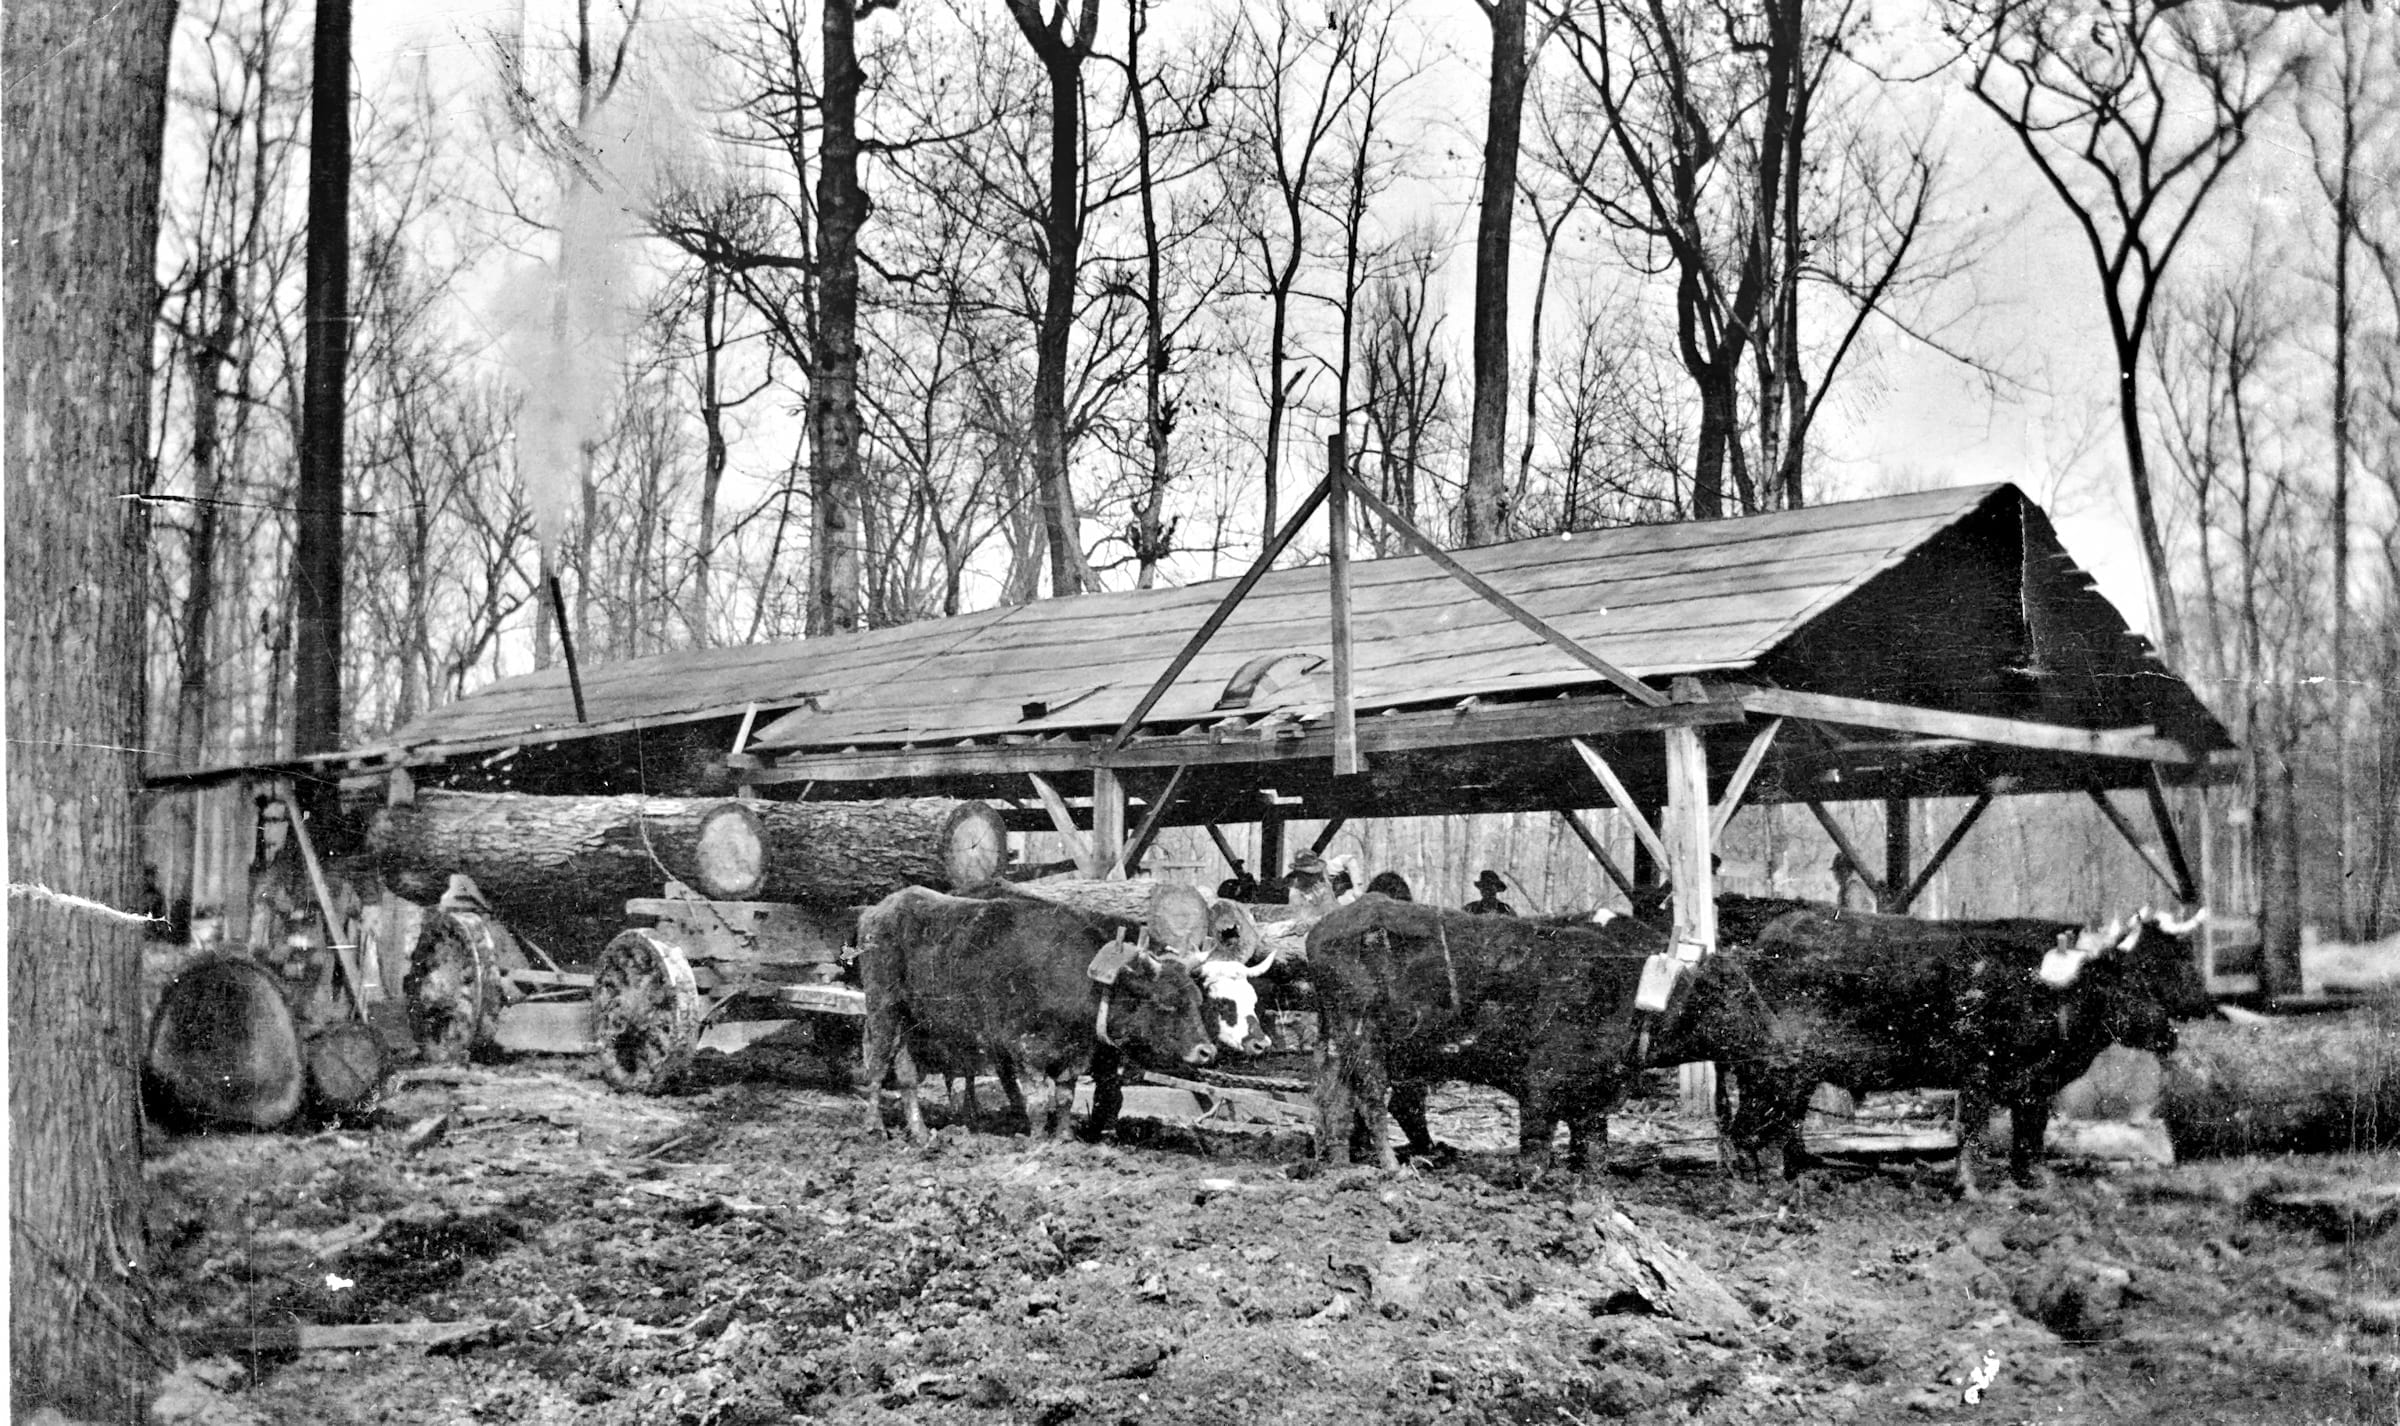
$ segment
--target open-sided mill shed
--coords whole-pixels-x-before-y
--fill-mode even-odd
[[[1069,832],[1087,875],[1123,874],[1161,826],[1260,822],[1266,871],[1280,869],[1285,821],[1617,807],[1633,814],[1640,866],[1623,868],[1584,833],[1609,875],[1625,887],[1659,876],[1677,892],[1679,937],[1714,944],[1710,849],[1746,800],[1807,804],[1894,910],[1905,908],[1994,795],[2085,790],[2140,848],[2143,843],[2114,794],[2139,794],[2166,852],[2144,857],[2186,904],[2200,896],[2165,809],[2164,788],[2228,776],[2234,746],[2224,727],[2092,586],[2035,504],[2011,484],[1944,489],[1735,519],[1574,532],[1443,555],[1355,486],[1320,484],[1247,575],[1178,588],[1087,594],[908,625],[776,644],[676,652],[582,670],[579,702],[563,667],[505,679],[416,719],[382,746],[278,765],[277,771],[358,778],[403,773],[422,786],[552,793],[854,798],[933,794],[988,799],[1015,829]],[[1400,557],[1267,568],[1326,499],[1362,501],[1423,551]],[[1881,858],[1852,845],[1830,802],[1972,797],[1968,814],[1929,856],[1907,845],[1908,817],[1893,816]]]

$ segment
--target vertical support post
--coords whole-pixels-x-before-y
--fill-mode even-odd
[[[1360,769],[1352,683],[1352,645],[1349,558],[1349,479],[1346,457],[1346,433],[1338,431],[1328,437],[1328,545],[1333,693],[1333,773],[1338,777],[1355,775]]]
[[[1262,813],[1259,828],[1259,844],[1257,878],[1262,883],[1281,878],[1285,871],[1284,859],[1285,825],[1281,815],[1270,807]]]
[[[1709,798],[1705,746],[1697,728],[1671,728],[1664,732],[1668,802],[1660,836],[1666,847],[1673,902],[1673,937],[1678,953],[1695,944],[1703,957],[1715,951],[1717,938],[1712,835],[1713,809]],[[1703,1063],[1683,1066],[1680,1088],[1685,1113],[1706,1114],[1713,1110],[1715,1094],[1715,1065]]]
[[[1121,860],[1125,844],[1127,799],[1122,781],[1112,768],[1097,767],[1093,769],[1092,822],[1087,865],[1083,874],[1095,878],[1125,879],[1125,872]]]
[[[1901,796],[1884,798],[1885,842],[1884,866],[1878,900],[1878,911],[1890,914],[1905,914],[1907,889],[1911,886],[1911,842],[1913,806],[1910,798]]]

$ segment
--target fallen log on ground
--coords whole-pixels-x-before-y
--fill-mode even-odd
[[[2183,1027],[2178,1050],[2168,1059],[2162,1111],[2180,1156],[2363,1150],[2400,1144],[2400,997],[2389,997],[2346,1014],[2276,1018],[2245,1024],[2204,1023]]]
[[[464,873],[501,919],[536,926],[580,916],[617,916],[630,898],[656,896],[671,878],[712,899],[797,902],[836,907],[867,904],[910,884],[954,889],[995,876],[1007,852],[1005,825],[985,803],[932,797],[862,802],[741,801],[623,796],[574,797],[425,790],[410,803],[381,809],[370,822],[362,857],[398,895],[425,903],[441,898],[453,873]]]
[[[288,1122],[300,1109],[307,1085],[301,1038],[289,1005],[270,972],[243,957],[226,956],[200,961],[184,970],[166,989],[151,1022],[143,1066],[144,1098],[154,1117],[175,1128],[220,1125],[270,1129]]]

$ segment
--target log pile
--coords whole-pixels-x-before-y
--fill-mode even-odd
[[[426,903],[440,898],[454,873],[465,873],[501,920],[539,925],[580,917],[620,918],[628,898],[656,896],[670,879],[713,899],[797,902],[832,907],[868,904],[908,884],[955,888],[996,876],[1006,855],[1005,824],[984,802],[938,798],[856,802],[733,801],[625,796],[579,797],[428,791],[373,815],[361,857],[397,895]]]
[[[2278,1018],[2243,1024],[2204,1023],[2183,1028],[2179,1049],[2168,1059],[2162,1111],[2180,1156],[2363,1150],[2400,1144],[2400,995],[2349,1013]]]

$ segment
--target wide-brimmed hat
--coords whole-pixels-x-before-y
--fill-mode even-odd
[[[1474,884],[1478,890],[1498,891],[1506,889],[1506,882],[1494,869],[1486,868],[1479,875]]]
[[[1290,872],[1300,873],[1321,874],[1325,871],[1325,861],[1315,850],[1303,850],[1292,858],[1289,867]]]

